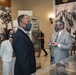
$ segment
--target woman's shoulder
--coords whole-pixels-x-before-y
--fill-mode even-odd
[[[4,42],[3,40],[1,44],[3,44],[9,42],[9,40],[4,40]]]

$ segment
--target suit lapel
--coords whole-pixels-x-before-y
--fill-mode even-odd
[[[55,42],[56,37],[57,33],[56,32],[53,36],[52,40],[54,41],[51,42]]]
[[[11,42],[8,40],[8,42],[7,42],[11,50],[13,50]]]
[[[23,31],[24,30],[18,29],[19,33],[21,32],[22,34],[29,38],[28,34]]]
[[[59,42],[64,35],[65,34],[65,30],[64,29],[58,38],[57,42]]]

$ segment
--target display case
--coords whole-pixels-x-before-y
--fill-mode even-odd
[[[38,72],[35,73],[31,75],[76,75],[76,54],[75,56],[71,56],[63,60],[56,64],[50,65],[42,69],[36,71]]]
[[[40,45],[41,43],[38,39],[37,41],[37,37],[39,33],[40,28],[39,25],[39,18],[35,17],[30,17],[32,26],[31,31],[31,39],[34,45],[35,49],[36,52],[40,50]]]
[[[38,54],[41,49],[41,41],[40,41],[37,39],[40,32],[39,29],[40,31],[39,18],[37,17],[30,17],[31,22],[32,26],[30,33],[30,38],[32,41],[35,49],[36,61],[36,69],[40,69],[41,67],[41,58],[37,58]]]

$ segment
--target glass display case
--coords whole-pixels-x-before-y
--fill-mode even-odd
[[[40,69],[41,67],[41,58],[37,58],[38,54],[41,49],[41,41],[40,41],[37,39],[38,37],[39,32],[40,34],[39,29],[40,29],[39,24],[39,18],[35,17],[30,17],[32,26],[30,33],[30,38],[32,41],[35,49],[36,61],[36,69]]]
[[[76,54],[75,56],[71,56],[63,60],[56,64],[50,65],[42,69],[36,71],[38,72],[35,73],[31,75],[76,75]]]

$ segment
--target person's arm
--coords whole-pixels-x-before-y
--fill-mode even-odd
[[[5,50],[5,45],[4,40],[1,44],[0,53],[1,58],[2,58]]]
[[[50,39],[48,43],[49,47],[53,46],[52,45],[52,40]]]
[[[41,32],[39,36],[36,38],[40,40],[43,39],[44,39],[44,34]]]
[[[71,50],[72,48],[72,39],[70,34],[69,34],[65,37],[65,41],[64,44],[58,44],[60,45],[59,48],[66,50]]]
[[[53,33],[52,37],[49,42],[49,47],[54,47],[52,45],[54,36],[56,35],[54,34]]]
[[[40,40],[45,38],[43,37],[39,37],[36,39],[40,39]]]

